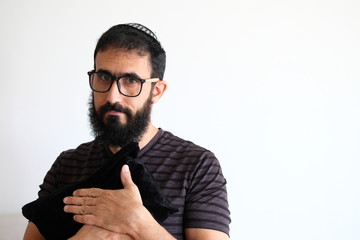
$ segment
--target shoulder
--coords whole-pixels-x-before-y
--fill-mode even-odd
[[[83,143],[78,146],[78,147],[64,151],[60,154],[56,160],[57,163],[61,165],[72,166],[82,166],[82,164],[89,164],[89,162],[98,161],[99,159],[103,159],[106,155],[106,153],[105,149],[102,144],[101,144],[96,141],[92,141],[90,142]]]
[[[100,145],[96,140],[80,144],[79,146],[73,149],[69,149],[64,151],[60,154],[60,157],[66,158],[76,156],[87,156],[95,153],[99,153],[102,152],[103,148],[101,144]]]
[[[164,131],[162,135],[159,139],[157,143],[154,147],[153,149],[158,150],[165,151],[165,150],[173,152],[178,153],[184,154],[192,156],[198,156],[198,157],[204,154],[214,155],[213,154],[210,150],[209,150],[194,143],[192,141],[186,140],[175,135],[168,131]]]
[[[207,168],[210,166],[219,166],[219,162],[215,156],[211,151],[192,142],[179,137],[167,131],[161,130],[161,135],[146,149],[140,153],[140,157],[143,162],[155,172],[162,170],[165,168],[180,172],[183,174],[188,173],[193,173],[198,168]]]
[[[199,181],[203,181],[205,185],[209,183],[209,181],[219,180],[222,186],[226,181],[223,177],[221,166],[219,161],[213,152],[190,141],[181,138],[176,136],[169,132],[165,131],[161,139],[160,137],[157,147],[159,152],[164,152],[166,148],[166,154],[162,154],[165,155],[164,162],[170,165],[173,163],[174,165],[181,166],[188,174],[190,184],[199,184],[198,180]],[[170,161],[165,159],[166,158],[170,159]]]

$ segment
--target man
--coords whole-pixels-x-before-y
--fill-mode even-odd
[[[165,68],[165,52],[152,31],[139,24],[120,24],[111,28],[101,36],[97,44],[94,55],[94,69],[88,73],[90,86],[92,90],[89,111],[90,120],[95,139],[94,141],[80,145],[77,149],[66,151],[59,156],[46,176],[39,192],[39,198],[44,197],[67,185],[81,181],[85,179],[106,163],[109,158],[129,143],[137,141],[140,149],[136,159],[145,165],[170,201],[179,211],[171,215],[162,222],[156,221],[149,211],[143,204],[139,189],[134,183],[128,165],[123,165],[120,175],[124,188],[117,190],[107,190],[96,188],[79,189],[64,199],[64,211],[74,214],[74,220],[84,226],[70,239],[157,239],[217,240],[228,239],[230,221],[226,190],[226,182],[223,176],[218,161],[210,151],[177,137],[166,131],[155,127],[150,120],[152,104],[157,103],[167,89],[167,84],[163,79]],[[34,223],[29,222],[23,239],[44,239]]]

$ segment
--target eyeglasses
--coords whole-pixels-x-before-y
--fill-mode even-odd
[[[133,74],[125,74],[118,77],[110,74],[106,72],[102,72],[88,71],[90,87],[93,91],[101,93],[109,92],[114,81],[117,81],[117,85],[120,93],[125,96],[130,97],[135,97],[139,96],[142,90],[143,84],[147,82],[157,82],[161,79],[157,78],[143,79],[139,78]]]

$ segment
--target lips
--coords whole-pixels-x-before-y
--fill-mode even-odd
[[[112,110],[105,113],[108,114],[113,115],[126,114],[120,111],[116,111]]]

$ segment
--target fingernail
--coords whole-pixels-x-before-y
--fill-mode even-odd
[[[123,169],[125,173],[126,172],[127,172],[131,171],[129,170],[129,166],[128,165],[124,165]]]
[[[68,199],[68,197],[65,197],[63,200],[64,203],[66,203]]]

